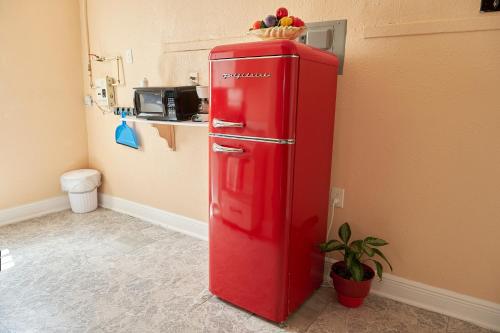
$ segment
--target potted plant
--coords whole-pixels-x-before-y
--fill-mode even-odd
[[[320,244],[321,251],[326,252],[339,251],[343,256],[343,260],[336,262],[332,265],[330,276],[332,277],[334,287],[337,292],[337,296],[340,303],[344,306],[354,308],[360,306],[370,291],[371,282],[375,274],[374,270],[365,263],[372,262],[375,266],[376,272],[379,278],[382,279],[383,269],[382,263],[375,259],[377,256],[383,259],[389,266],[392,272],[392,267],[386,257],[377,247],[389,244],[385,240],[374,237],[367,237],[364,239],[349,241],[351,236],[351,230],[348,223],[344,223],[339,227],[338,234],[341,240],[330,240],[324,243]]]

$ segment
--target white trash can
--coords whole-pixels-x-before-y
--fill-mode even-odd
[[[99,171],[91,169],[81,169],[79,170],[74,170],[63,174],[60,179],[62,190],[68,192],[71,208],[74,213],[85,213],[93,211],[98,207],[97,189],[101,184],[101,175]]]

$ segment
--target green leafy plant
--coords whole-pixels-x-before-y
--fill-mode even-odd
[[[344,223],[339,228],[338,233],[340,240],[330,240],[324,243],[320,244],[321,252],[327,252],[338,251],[343,254],[344,260],[346,267],[346,271],[341,274],[344,278],[356,281],[362,281],[364,276],[364,270],[362,264],[370,261],[374,263],[378,277],[382,280],[383,268],[382,263],[374,258],[378,257],[382,258],[389,266],[392,272],[392,267],[390,263],[383,253],[378,248],[378,247],[387,245],[389,243],[382,239],[374,237],[366,237],[365,239],[349,241],[351,236],[351,230],[348,223]]]

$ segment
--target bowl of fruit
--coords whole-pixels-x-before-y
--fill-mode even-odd
[[[285,39],[294,40],[304,33],[307,29],[303,21],[298,17],[288,15],[288,10],[283,7],[277,8],[276,15],[268,15],[262,20],[255,21],[249,31],[249,33],[258,37],[264,40]]]

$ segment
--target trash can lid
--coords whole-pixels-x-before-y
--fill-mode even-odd
[[[64,173],[60,178],[62,190],[67,192],[80,193],[91,191],[93,190],[101,184],[101,174],[99,171],[92,169],[78,169],[80,170],[75,170]]]
[[[96,170],[92,169],[81,169],[77,170],[73,170],[65,173],[61,176],[61,178],[68,179],[80,179],[88,177],[92,177],[98,175],[100,175],[100,172]]]

